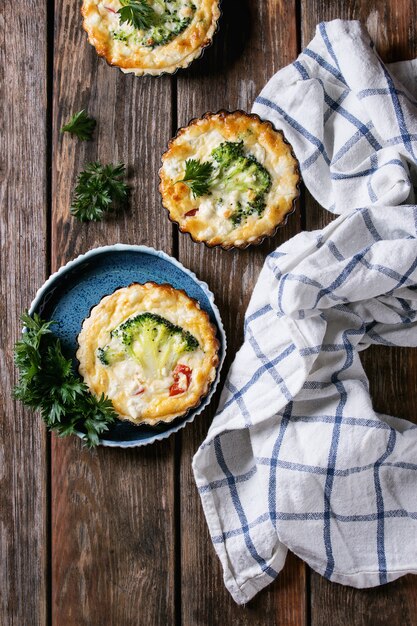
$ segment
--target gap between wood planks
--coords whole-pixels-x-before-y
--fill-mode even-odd
[[[46,254],[47,276],[52,273],[52,183],[53,143],[53,120],[54,64],[55,0],[47,0],[46,13],[47,11],[46,47],[47,87],[46,118],[46,182],[47,186],[46,195],[47,199],[46,216],[47,231],[46,236]],[[46,534],[47,540],[46,553],[47,571],[46,590],[47,594],[46,603],[47,626],[52,626],[52,491],[51,468],[52,455],[51,446],[51,433],[47,431],[46,454],[46,478],[47,482],[46,491],[47,495],[46,510]]]

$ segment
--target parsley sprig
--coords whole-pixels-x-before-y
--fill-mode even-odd
[[[182,182],[186,184],[190,189],[194,197],[199,197],[208,193],[211,183],[211,178],[213,171],[213,165],[209,162],[201,162],[195,159],[188,159],[185,164],[185,169],[184,178],[176,182],[175,184]]]
[[[61,436],[79,433],[85,445],[90,448],[98,445],[100,436],[114,422],[116,415],[110,400],[103,395],[99,399],[89,393],[87,386],[74,374],[71,361],[63,356],[60,342],[51,331],[51,326],[56,322],[43,320],[36,312],[32,317],[26,312],[21,318],[24,325],[22,339],[16,343],[14,352],[15,362],[20,372],[19,381],[14,390],[14,396],[27,406],[40,411],[43,419],[48,428]]]
[[[126,200],[128,193],[128,186],[122,179],[126,172],[125,164],[110,164],[104,165],[99,162],[88,163],[85,169],[78,176],[71,206],[71,214],[81,221],[99,221],[104,217],[104,213],[113,211],[118,203]]]
[[[120,23],[127,23],[135,28],[142,30],[145,30],[151,27],[155,16],[155,10],[144,0],[121,0],[122,7],[117,11],[120,16]]]
[[[84,109],[73,115],[71,119],[61,128],[61,133],[67,132],[78,137],[82,141],[91,140],[93,132],[96,126],[96,120],[88,116]]]

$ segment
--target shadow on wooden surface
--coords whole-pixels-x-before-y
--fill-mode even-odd
[[[414,576],[409,575],[387,585],[372,589],[360,590],[342,586],[325,580],[320,577],[320,586],[312,585],[311,603],[313,608],[311,626],[350,625],[361,626],[415,626],[416,622],[417,606],[416,581]]]
[[[211,45],[207,47],[201,58],[191,65],[186,71],[180,71],[178,76],[183,76],[199,77],[215,75],[219,79],[219,74],[223,74],[233,67],[239,60],[245,50],[253,45],[252,38],[254,34],[252,26],[250,1],[246,0],[226,0],[221,3],[222,14],[216,34]]]

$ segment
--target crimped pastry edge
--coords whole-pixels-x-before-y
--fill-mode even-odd
[[[202,243],[208,248],[221,248],[225,250],[231,250],[235,249],[242,250],[246,249],[251,246],[257,246],[263,243],[267,239],[274,237],[279,229],[283,227],[287,224],[289,216],[295,212],[297,203],[300,196],[301,176],[299,162],[294,153],[292,146],[285,136],[282,130],[276,129],[273,123],[269,120],[265,120],[255,113],[248,113],[240,109],[230,111],[225,109],[221,109],[215,113],[210,111],[199,117],[192,118],[186,125],[179,128],[174,136],[169,140],[167,148],[161,158],[161,166],[158,172],[160,180],[159,189],[163,208],[167,211],[169,220],[178,227],[180,232],[189,236],[194,243]],[[295,172],[298,176],[298,180],[296,186],[297,193],[292,202],[290,208],[285,214],[280,222],[272,227],[272,229],[266,233],[259,236],[254,241],[245,241],[237,245],[232,243],[228,244],[222,243],[212,244],[204,240],[196,240],[191,233],[180,225],[179,222],[172,218],[169,208],[164,203],[164,197],[162,191],[162,184],[161,173],[164,162],[164,158],[169,152],[175,140],[187,131],[191,126],[195,125],[201,121],[218,115],[225,117],[233,114],[237,114],[254,119],[260,123],[269,126],[276,133],[280,134],[284,143],[290,147],[290,152],[295,162]]]
[[[85,25],[84,2],[82,0],[81,11],[83,19],[82,26],[87,35],[89,44],[96,50],[97,55],[105,60],[110,67],[115,67],[120,70],[123,74],[132,74],[136,76],[147,76],[160,77],[168,75],[172,76],[180,70],[185,70],[195,61],[202,57],[206,49],[210,48],[213,43],[213,39],[219,30],[220,20],[222,16],[221,4],[223,0],[217,0],[215,3],[216,11],[205,41],[196,50],[185,57],[181,63],[155,70],[138,68],[126,69],[122,68],[118,65],[108,60],[105,54],[100,52],[96,47]]]
[[[212,359],[211,365],[214,370],[214,377],[210,380],[206,380],[205,388],[194,404],[189,407],[183,413],[175,414],[164,419],[157,418],[153,419],[149,418],[137,422],[116,412],[120,421],[125,421],[137,426],[145,425],[154,426],[161,424],[167,424],[173,422],[174,420],[186,418],[190,412],[198,408],[204,399],[209,393],[212,386],[216,379],[218,367],[220,363],[219,352],[221,346],[218,337],[218,329],[211,321],[207,312],[201,308],[198,300],[189,296],[183,289],[178,289],[169,283],[156,283],[153,281],[146,281],[146,283],[133,282],[128,285],[120,286],[102,297],[99,302],[90,307],[89,313],[83,321],[80,331],[77,336],[76,341],[78,348],[75,355],[79,364],[78,372],[84,382],[84,377],[80,370],[80,362],[78,356],[81,347],[79,342],[79,338],[84,328],[84,324],[91,316],[92,310],[97,307],[101,303],[103,299],[113,295],[117,290],[128,288],[134,285],[152,285],[153,287],[164,288],[182,293],[187,299],[191,301],[198,310],[205,317],[212,332],[215,353]]]

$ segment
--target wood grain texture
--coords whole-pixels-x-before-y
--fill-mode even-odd
[[[269,76],[296,57],[299,29],[303,45],[311,40],[317,22],[338,17],[364,20],[386,62],[417,56],[416,3],[412,0],[334,0],[223,0],[223,18],[214,45],[188,71],[160,79],[127,77],[97,58],[81,27],[80,0],[55,0],[54,64],[49,76],[53,89],[52,153],[48,153],[47,65],[47,6],[52,7],[54,0],[3,0],[0,4],[0,324],[2,339],[0,350],[0,427],[0,625],[33,626],[48,624],[50,614],[54,626],[158,626],[162,624],[192,626],[238,625],[321,626],[344,624],[351,626],[415,626],[417,610],[417,582],[411,575],[386,586],[369,590],[357,590],[330,583],[314,573],[309,574],[301,561],[290,554],[279,578],[244,608],[236,606],[224,587],[220,564],[213,550],[191,470],[191,458],[208,430],[219,393],[209,409],[179,435],[151,447],[127,451],[113,449],[83,450],[78,440],[52,438],[51,455],[42,421],[11,401],[11,389],[16,379],[11,351],[20,331],[19,314],[28,305],[48,272],[94,246],[119,242],[148,244],[175,254],[211,286],[224,319],[230,347],[222,380],[242,339],[243,315],[266,254],[300,230],[302,222],[309,229],[323,227],[331,218],[307,195],[303,205],[274,239],[257,248],[236,252],[209,250],[172,229],[157,192],[159,159],[176,127],[209,110],[249,108]],[[133,190],[128,211],[98,224],[79,224],[69,216],[70,198],[77,174],[86,163],[98,158],[105,162],[123,161],[129,165],[129,177]],[[417,374],[416,351],[373,347],[362,355],[377,410],[417,420]],[[83,143],[58,132],[64,121],[83,107],[99,121],[93,142]],[[52,185],[52,223],[48,224],[48,174]],[[51,538],[48,534],[48,500],[51,505]],[[51,254],[47,243],[50,226]],[[51,155],[52,171],[46,169]]]
[[[46,3],[36,0],[20,3],[4,0],[0,5],[0,279],[0,331],[2,339],[0,349],[0,563],[0,623],[5,625],[44,624],[47,616],[47,439],[40,419],[25,410],[12,400],[11,391],[16,379],[13,357],[13,346],[21,331],[19,315],[29,305],[46,273],[46,256],[45,249],[47,201],[46,136],[47,87],[46,80]],[[37,12],[38,18],[35,22],[30,15]]]
[[[172,228],[167,219],[161,219],[157,193],[159,157],[171,133],[171,79],[166,77],[158,80],[124,75],[98,58],[81,27],[80,3],[72,0],[56,1],[54,85],[52,256],[53,269],[94,246],[119,242],[152,245],[172,253]],[[174,592],[174,443],[172,439],[146,448],[123,450],[102,448],[92,452],[84,451],[77,440],[57,440],[54,436],[52,446],[52,619],[56,626],[106,625],[125,626],[144,624],[151,626],[164,622],[173,624],[175,607]],[[132,189],[129,211],[96,224],[79,224],[69,216],[70,199],[76,176],[86,163],[98,158],[104,162],[121,161],[128,164]],[[99,121],[93,142],[81,143],[69,135],[59,136],[59,130],[65,120],[83,107]]]
[[[187,73],[178,75],[178,125],[183,126],[192,118],[221,108],[250,110],[255,98],[270,76],[297,55],[296,19],[293,2],[228,0],[222,4],[223,12],[220,29],[211,48]],[[246,625],[277,624],[305,625],[306,615],[305,565],[294,557],[290,557],[280,578],[245,608],[236,605],[224,587],[220,564],[212,546],[191,470],[191,459],[206,434],[218,400],[218,396],[209,409],[182,433],[181,479],[181,581],[182,623],[186,626],[202,626],[220,624]],[[242,251],[226,251],[218,249],[208,249],[202,244],[194,244],[187,235],[179,234],[179,259],[194,270],[201,279],[207,281],[214,294],[222,316],[228,339],[228,357],[223,374],[223,378],[243,338],[243,317],[258,275],[268,252],[296,233],[300,226],[299,212],[289,217],[289,223],[271,240],[260,246]]]
[[[311,622],[313,626],[328,626],[341,623],[351,626],[386,626],[396,624],[410,626],[416,623],[417,605],[417,579],[411,575],[385,586],[368,590],[356,590],[331,583],[312,572],[311,577]],[[325,2],[318,0],[303,0],[301,9],[302,25],[302,45],[307,45],[314,35],[314,30],[317,23],[337,18],[348,19],[360,19],[367,27],[384,61],[389,62],[412,58],[417,55],[417,6],[413,0],[403,0],[395,2],[385,2],[381,0],[369,0]],[[417,365],[415,350],[399,348],[393,349],[373,346],[360,355],[370,380],[371,392],[376,410],[409,419],[417,423],[417,401],[416,397]],[[306,224],[308,229],[321,228],[331,220],[331,215],[324,210],[306,193]]]

